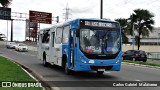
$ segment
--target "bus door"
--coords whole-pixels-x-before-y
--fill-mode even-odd
[[[52,62],[52,64],[57,64],[55,63],[57,60],[57,55],[56,57],[57,53],[56,55],[55,41],[55,32],[52,32],[51,34],[51,38],[50,42],[51,40],[50,46],[51,50],[50,48],[50,62]]]
[[[61,66],[62,64],[62,33],[63,27],[59,27],[57,28],[56,29],[56,33],[55,40],[55,44],[53,49],[55,52],[54,56],[55,58],[54,62],[55,61],[54,63],[57,65]]]
[[[71,33],[71,42],[70,49],[71,47],[70,52],[70,56],[71,54],[70,61],[70,66],[73,67],[74,67],[74,65],[76,58],[75,60],[76,56],[76,34],[74,29]]]
[[[42,35],[43,34],[39,33],[37,46],[38,46],[37,50],[38,48],[37,52],[38,50],[38,59],[42,59],[43,58],[42,55],[43,57],[42,50]]]

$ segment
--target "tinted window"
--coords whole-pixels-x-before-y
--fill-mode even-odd
[[[138,54],[146,54],[145,51],[137,51]]]
[[[128,50],[130,51],[126,51],[125,54],[134,54],[135,52],[135,50]]]
[[[47,30],[48,31],[44,32],[42,40],[42,43],[49,43],[49,39],[50,35],[49,36],[49,31]]]

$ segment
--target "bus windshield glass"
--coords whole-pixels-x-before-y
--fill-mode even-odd
[[[85,28],[81,28],[80,31],[80,45],[81,51],[86,53],[89,54],[115,54],[120,51],[120,29],[107,28],[99,29]]]

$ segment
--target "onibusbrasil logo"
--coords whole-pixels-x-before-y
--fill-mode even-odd
[[[38,82],[1,82],[1,87],[42,87],[42,84]]]

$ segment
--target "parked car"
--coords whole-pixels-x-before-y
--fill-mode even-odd
[[[125,52],[124,52],[123,56],[123,60],[130,60],[141,61],[146,62],[147,60],[147,56],[145,51],[141,50],[129,50]]]
[[[18,43],[15,48],[16,51],[28,51],[28,49],[27,45],[22,43]]]
[[[14,42],[7,42],[6,47],[12,49],[14,49],[16,45],[16,43]]]

